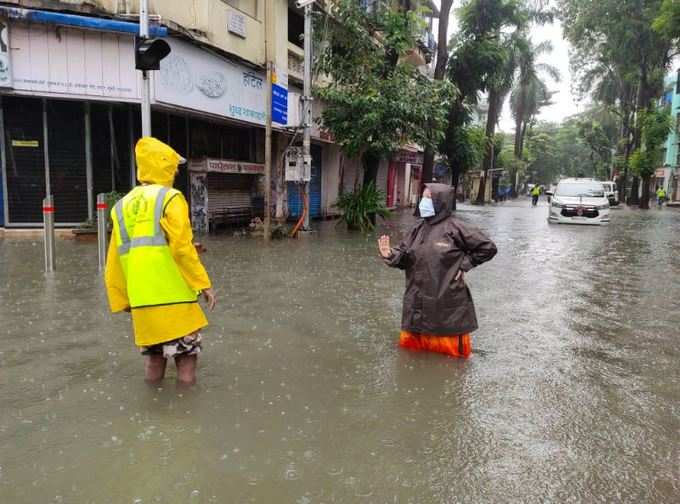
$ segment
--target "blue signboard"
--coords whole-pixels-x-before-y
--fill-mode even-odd
[[[272,84],[272,121],[283,125],[287,125],[288,119],[287,115],[288,111],[288,89],[278,84]]]

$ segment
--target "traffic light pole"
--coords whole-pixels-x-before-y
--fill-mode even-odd
[[[150,91],[150,78],[148,71],[142,70],[142,91],[141,114],[142,136],[151,136],[151,114]],[[148,39],[149,33],[148,0],[140,0],[140,17],[139,21],[140,29],[140,38],[143,40]]]

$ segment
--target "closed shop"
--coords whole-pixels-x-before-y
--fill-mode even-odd
[[[47,105],[48,145],[49,172],[51,192],[54,196],[56,222],[77,224],[86,221],[88,217],[88,205],[85,144],[85,126],[84,103],[76,101],[58,101],[48,100]]]
[[[2,97],[2,104],[5,135],[7,199],[8,213],[6,217],[7,222],[18,223],[42,223],[42,201],[46,193],[45,167],[43,137],[43,108],[41,99],[35,99],[12,97]]]

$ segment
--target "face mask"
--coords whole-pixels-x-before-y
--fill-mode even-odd
[[[435,215],[435,210],[433,204],[432,198],[423,197],[419,204],[419,210],[420,216],[424,218],[431,217]]]

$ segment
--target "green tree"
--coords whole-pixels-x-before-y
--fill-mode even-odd
[[[495,14],[488,19],[484,15],[492,6],[500,3],[495,0],[468,0],[456,11],[460,21],[460,29],[451,41],[451,53],[447,72],[449,81],[459,91],[447,110],[447,124],[444,138],[439,150],[448,162],[452,177],[452,185],[457,189],[460,177],[470,169],[479,167],[483,155],[485,143],[479,135],[480,129],[470,126],[472,118],[471,110],[478,104],[479,93],[487,90],[489,80],[496,70],[504,61],[504,52],[494,35],[496,30]]]
[[[549,91],[546,82],[542,79],[541,74],[546,74],[554,80],[559,81],[561,77],[558,69],[552,65],[536,61],[543,55],[552,52],[553,48],[552,43],[548,41],[535,45],[528,39],[521,47],[518,64],[519,70],[519,76],[510,96],[510,104],[513,117],[515,121],[514,154],[516,159],[521,160],[523,156],[524,143],[528,127],[535,119],[542,108],[551,104],[551,100],[553,93]],[[518,163],[511,168],[511,180],[516,180],[514,166],[518,167],[522,165]],[[512,183],[512,195],[516,195],[515,183]]]
[[[598,76],[590,82],[599,81],[599,91],[606,91],[608,86],[604,83],[606,74],[615,74],[612,84],[619,92],[619,100],[626,100],[629,114],[623,113],[622,117],[627,117],[630,123],[629,130],[621,128],[625,156],[640,148],[642,143],[642,113],[662,92],[664,75],[672,58],[675,41],[660,25],[658,18],[665,0],[599,0],[595,2],[588,0],[559,0],[561,16],[566,37],[574,48],[572,67],[580,69],[580,78]],[[634,176],[629,202],[637,204],[639,178]]]
[[[632,154],[630,162],[632,171],[642,179],[642,196],[640,202],[640,208],[649,209],[650,190],[651,180],[656,168],[663,162],[664,145],[672,127],[672,116],[666,109],[650,109],[640,113],[640,120],[642,136],[642,146]]]
[[[405,143],[416,143],[422,146],[434,146],[441,142],[449,100],[454,94],[452,86],[447,81],[433,82],[419,72],[405,57],[416,44],[423,27],[421,12],[413,8],[391,6],[387,3],[376,2],[374,12],[368,13],[356,0],[337,0],[329,5],[327,13],[317,31],[323,35],[315,70],[329,77],[328,83],[316,89],[318,96],[327,103],[322,115],[324,126],[330,130],[347,157],[361,157],[364,168],[364,184],[375,183],[380,160],[388,158]]]

